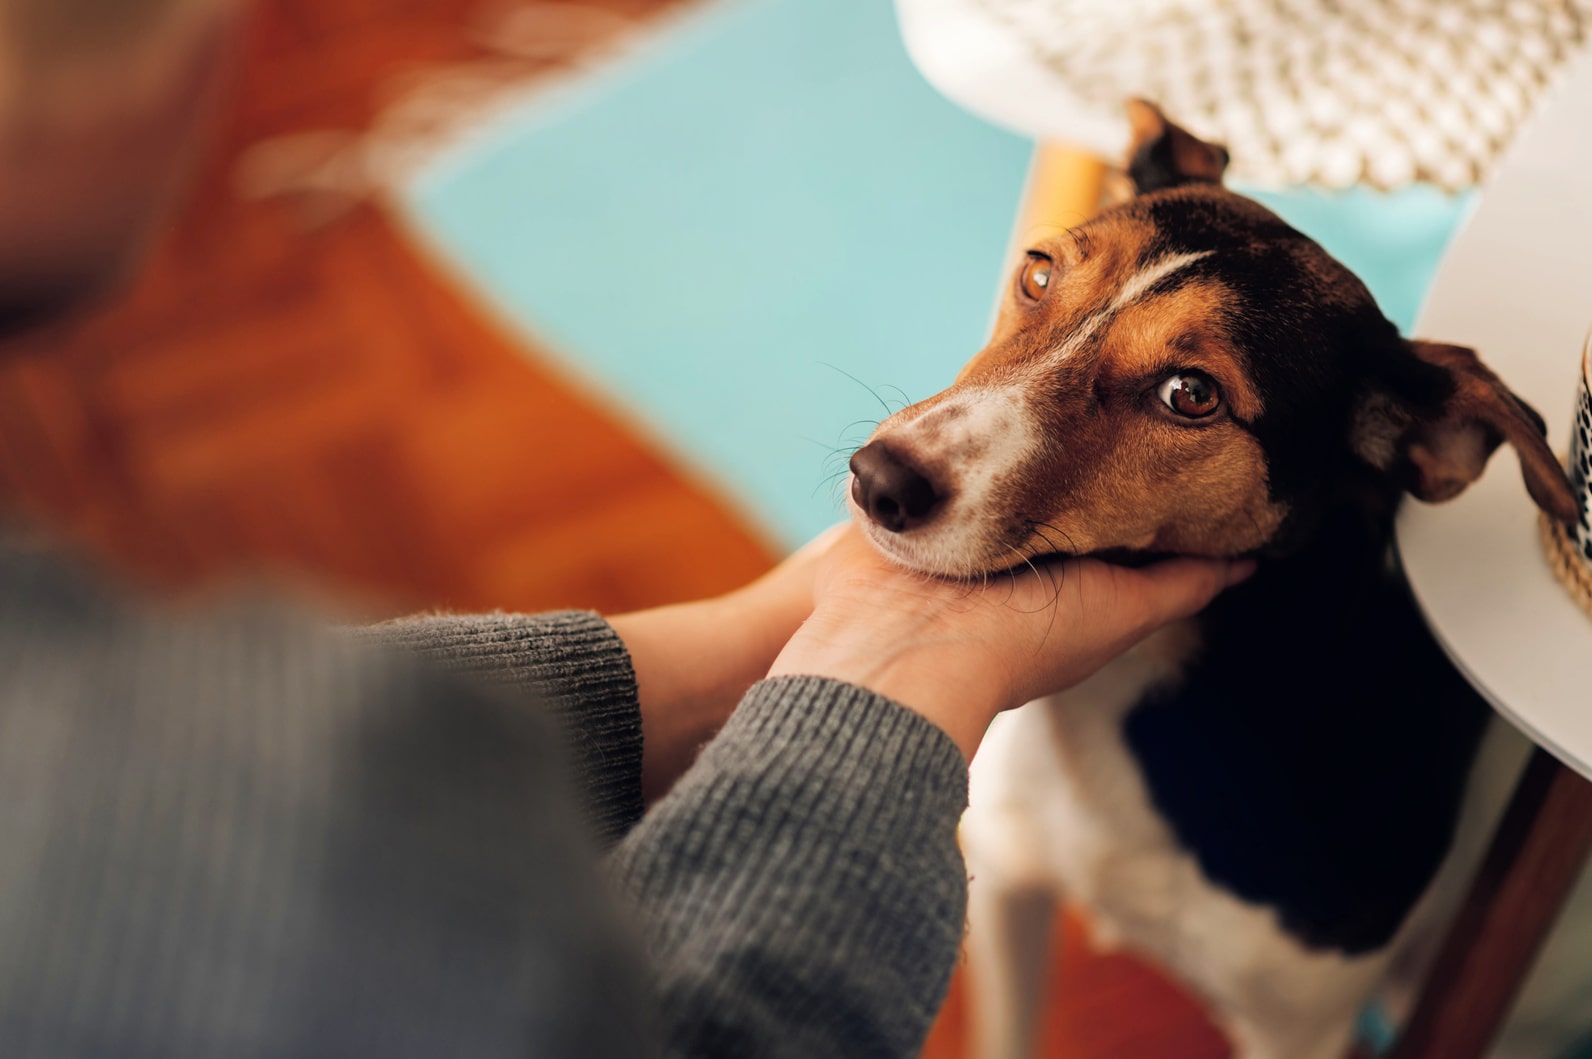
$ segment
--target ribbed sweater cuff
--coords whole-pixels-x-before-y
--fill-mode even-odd
[[[967,763],[950,738],[920,715],[861,688],[818,677],[782,677],[756,684],[698,761],[616,850],[611,867],[644,912],[673,1053],[685,1055],[780,1054],[914,1054],[943,1000],[963,930],[967,879],[954,834],[967,797]]]
[[[707,801],[697,809],[702,826],[666,856],[666,860],[700,864],[713,854],[718,831],[748,820],[781,821],[798,833],[804,829],[838,831],[854,836],[954,829],[967,803],[967,762],[950,738],[928,720],[894,701],[854,685],[822,677],[794,676],[768,679],[752,686],[718,736],[705,747],[699,760],[654,812],[667,811],[684,797]],[[831,850],[817,848],[801,853],[802,870],[824,870]],[[773,847],[791,848],[775,827],[761,826]]]
[[[782,787],[781,800],[798,795],[833,819],[852,819],[875,813],[881,821],[947,821],[954,826],[967,802],[967,762],[948,735],[926,718],[886,697],[848,683],[817,676],[783,676],[762,681],[751,687],[729,722],[710,746],[715,765],[730,771],[761,775],[772,785]],[[869,806],[873,789],[893,790],[898,796],[883,805]]]
[[[572,769],[596,833],[606,842],[620,837],[640,818],[643,808],[641,789],[642,731],[636,680],[628,650],[609,624],[593,612],[569,611],[530,615],[504,614],[431,616],[398,620],[360,630],[362,635],[427,658],[447,670],[501,688],[551,710],[560,723],[571,751]]]

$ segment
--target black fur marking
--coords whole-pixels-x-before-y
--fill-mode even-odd
[[[1162,135],[1139,146],[1130,160],[1127,169],[1128,176],[1141,194],[1173,187],[1190,181],[1178,171],[1170,137]]]
[[[1154,139],[1141,143],[1135,150],[1128,163],[1127,174],[1140,194],[1192,184],[1209,184],[1213,181],[1207,176],[1188,175],[1179,168],[1174,147],[1174,134],[1169,129]],[[1230,159],[1230,154],[1224,146],[1206,143],[1200,146],[1216,155],[1220,169],[1225,169]]]
[[[1380,553],[1351,514],[1342,514],[1314,548],[1270,565],[1256,580],[1226,595],[1201,618],[1207,647],[1181,691],[1140,705],[1125,721],[1124,732],[1158,809],[1210,880],[1246,901],[1276,908],[1283,926],[1309,946],[1356,955],[1386,947],[1430,882],[1452,840],[1462,793],[1489,710],[1440,654],[1400,582],[1380,573]]]

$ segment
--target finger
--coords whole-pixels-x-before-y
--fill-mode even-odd
[[[822,556],[854,526],[849,520],[833,524],[803,545],[786,560],[786,562],[798,562]]]
[[[836,535],[826,555],[826,559],[831,566],[878,576],[895,577],[910,569],[894,558],[885,554],[869,541],[861,529],[853,522],[844,525],[842,532]]]
[[[771,569],[739,590],[738,595],[762,605],[795,606],[810,610],[821,565],[848,528],[845,523],[829,528],[802,546]]]
[[[1132,590],[1147,621],[1154,626],[1193,615],[1205,607],[1222,591],[1244,580],[1254,572],[1255,560],[1223,560],[1180,558],[1165,561],[1129,572],[1136,583]]]
[[[811,539],[785,558],[764,576],[768,580],[803,579],[810,582],[823,562],[846,532],[849,524],[841,523],[830,527]]]

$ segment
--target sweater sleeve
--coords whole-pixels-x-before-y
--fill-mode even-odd
[[[593,612],[569,611],[530,615],[498,614],[428,616],[392,621],[358,630],[360,636],[416,654],[454,673],[486,683],[555,714],[570,750],[570,767],[595,835],[605,842],[615,841],[640,819],[643,809],[641,789],[642,729],[636,679],[628,650],[609,624]]]
[[[944,998],[964,928],[967,876],[954,834],[967,794],[966,760],[947,736],[918,714],[863,689],[816,677],[784,677],[757,684],[693,768],[612,853],[610,868],[634,901],[651,959],[668,1054],[681,1056],[814,1055],[910,1056],[917,1054]]]
[[[597,872],[565,783],[569,754],[544,711],[389,650],[363,649],[272,603],[207,608],[202,614],[123,601],[86,573],[0,557],[0,1006],[0,1054],[4,1059],[374,1057],[393,1059],[649,1056],[652,1033],[640,952]]]

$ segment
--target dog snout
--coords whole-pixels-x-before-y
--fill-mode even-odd
[[[853,474],[852,495],[856,503],[874,523],[891,532],[904,532],[928,521],[941,503],[942,495],[929,478],[882,442],[873,441],[860,448],[850,459],[850,468]]]

